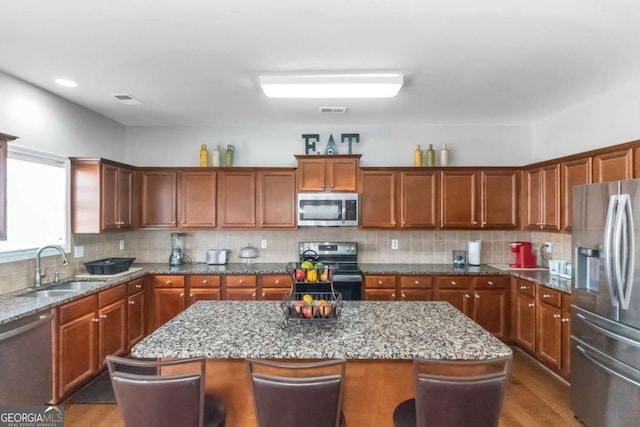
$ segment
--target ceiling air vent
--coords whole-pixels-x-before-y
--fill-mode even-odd
[[[114,97],[120,101],[126,104],[143,104],[143,102],[133,96],[129,94],[113,94]]]
[[[320,113],[345,114],[347,110],[347,107],[320,107],[319,110]]]

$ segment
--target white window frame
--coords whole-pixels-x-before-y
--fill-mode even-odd
[[[66,180],[65,197],[66,201],[65,206],[65,214],[66,228],[65,245],[62,247],[66,253],[70,253],[71,243],[70,199],[70,162],[67,157],[35,150],[10,144],[7,155],[8,159],[18,159],[38,163],[61,167],[65,169]],[[4,252],[0,252],[0,263],[5,263],[30,259],[34,259],[39,248],[31,248]],[[59,254],[59,252],[53,249],[47,249],[40,255],[47,256]]]

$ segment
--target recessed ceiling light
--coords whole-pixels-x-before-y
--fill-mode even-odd
[[[55,79],[55,83],[56,83],[61,86],[72,88],[73,88],[77,87],[77,83],[73,81],[68,79],[58,78],[59,79]]]
[[[275,76],[260,76],[260,83],[266,96],[276,98],[387,98],[396,96],[403,83],[403,74],[347,74],[345,75],[297,75]]]

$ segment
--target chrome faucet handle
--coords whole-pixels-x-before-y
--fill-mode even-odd
[[[60,281],[59,273],[57,270],[54,275],[54,279],[53,282],[55,283],[59,283]]]

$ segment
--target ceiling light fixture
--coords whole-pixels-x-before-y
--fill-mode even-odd
[[[55,79],[55,83],[56,83],[61,86],[72,88],[73,88],[77,87],[77,83],[73,81],[68,79],[58,78],[59,79]]]
[[[273,98],[388,98],[396,96],[403,83],[403,74],[353,74],[351,75],[294,75],[272,76],[260,76],[260,83],[266,96]]]

